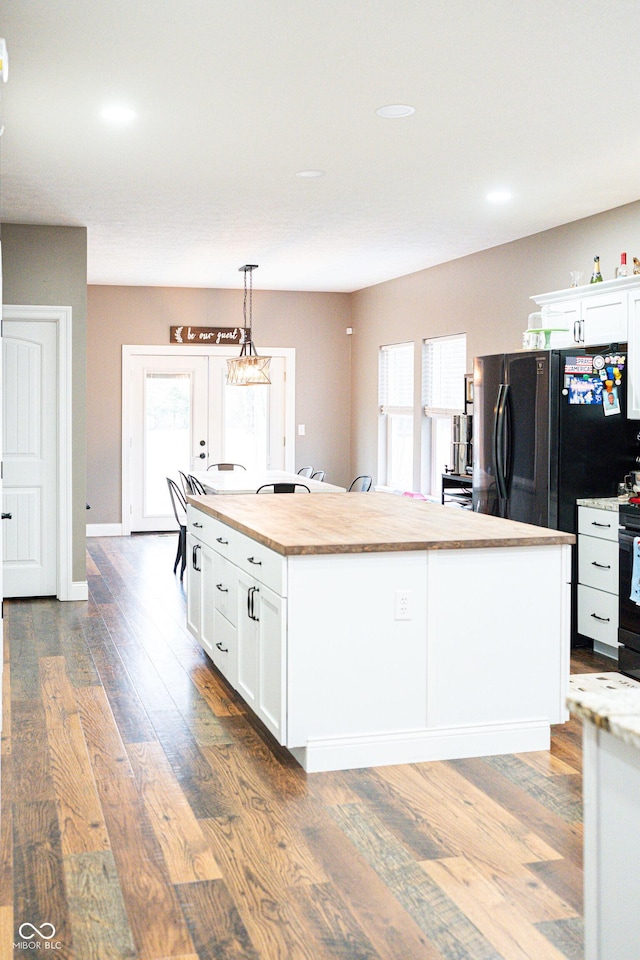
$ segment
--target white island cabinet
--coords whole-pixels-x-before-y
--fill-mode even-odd
[[[190,497],[188,512],[189,563],[188,586],[189,627],[224,676],[278,740],[309,771],[326,770],[543,749],[549,746],[550,724],[565,721],[569,657],[571,535],[380,493],[366,495]],[[212,554],[208,575],[199,558]],[[225,563],[221,574],[216,557]]]

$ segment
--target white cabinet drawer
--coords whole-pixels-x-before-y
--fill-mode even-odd
[[[285,557],[242,534],[238,534],[238,538],[234,550],[234,562],[243,570],[268,587],[281,597],[287,597],[286,575],[287,567],[287,561]]]
[[[578,540],[578,574],[580,583],[618,595],[618,545],[617,541],[601,539],[596,537],[581,535]]]
[[[618,596],[583,585],[578,585],[578,631],[583,635],[610,646],[617,647],[618,619]]]
[[[619,524],[617,511],[612,511],[583,506],[578,506],[578,533],[609,540],[617,541]]]
[[[217,609],[214,613],[214,629],[215,641],[212,646],[211,657],[215,665],[231,685],[235,688],[237,680],[237,628],[227,620]]]
[[[225,618],[233,624],[237,624],[237,599],[238,577],[237,568],[225,557],[215,554],[214,558],[212,582],[207,584],[205,588],[212,591],[214,598],[214,606]]]
[[[237,539],[242,535],[217,519],[189,505],[187,511],[187,531],[223,556],[232,556]]]

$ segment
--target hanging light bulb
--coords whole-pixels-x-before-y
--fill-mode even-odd
[[[243,304],[244,334],[240,355],[238,358],[227,360],[227,384],[232,385],[249,385],[270,384],[269,369],[271,357],[258,356],[252,338],[252,272],[259,265],[247,264],[238,269],[244,273],[244,300]],[[249,277],[249,287],[247,290],[247,273]],[[247,303],[248,305],[248,323],[247,320]]]

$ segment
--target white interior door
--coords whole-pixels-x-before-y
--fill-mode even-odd
[[[12,515],[3,521],[3,584],[5,597],[57,595],[57,475],[57,328],[55,322],[4,320],[3,329],[3,512]]]
[[[131,531],[151,531],[170,530],[176,527],[166,480],[167,476],[179,482],[179,470],[187,473],[206,468],[208,445],[208,358],[196,356],[148,356],[132,357],[131,373],[133,398],[130,441],[131,451]]]

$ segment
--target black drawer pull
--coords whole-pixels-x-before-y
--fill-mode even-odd
[[[222,583],[218,583],[220,584],[216,584],[216,588],[221,592],[229,592],[228,588],[224,587]]]
[[[9,512],[2,512],[2,518],[3,520],[8,519],[12,519],[12,514]]]
[[[195,521],[193,523],[193,527],[198,528],[202,528],[203,526],[204,525]]]
[[[261,560],[257,560],[253,557],[248,557],[248,562],[255,565],[262,565],[262,561]]]
[[[601,523],[596,521],[592,521],[592,525],[598,527],[599,527],[610,529],[612,524],[608,523]]]
[[[595,561],[592,561],[592,565],[600,569],[605,569],[609,570],[611,569],[611,565],[607,565],[601,564]]]
[[[218,649],[222,652],[229,652],[228,648],[224,648],[221,643],[222,642],[217,642],[216,645],[217,649]]]
[[[218,537],[215,541],[223,545],[228,545],[229,541],[222,538],[223,537]]]
[[[605,618],[601,617],[595,613],[591,613],[591,617],[601,622],[606,622],[606,623],[610,622],[610,618]]]

